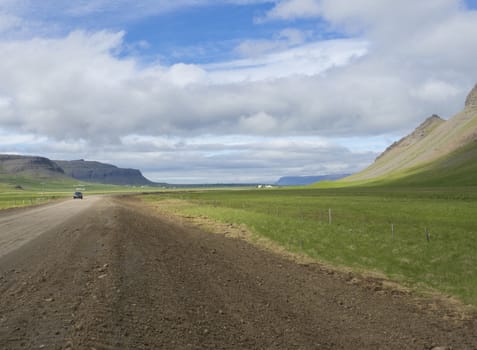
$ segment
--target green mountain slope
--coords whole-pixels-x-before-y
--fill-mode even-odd
[[[447,186],[445,187],[460,186],[477,186],[477,143],[475,141],[433,162],[416,167],[403,172],[401,174],[397,173],[394,177],[383,181],[392,184],[405,185]]]
[[[382,154],[376,160],[373,164],[363,171],[346,178],[335,183],[332,187],[341,186],[391,184],[399,185],[462,186],[477,186],[477,177],[475,172],[477,168],[477,84],[467,97],[464,110],[446,121],[435,115],[429,118],[412,133],[392,145]]]

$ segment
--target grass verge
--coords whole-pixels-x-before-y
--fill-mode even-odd
[[[477,225],[474,218],[477,208],[477,188],[468,188],[457,192],[452,189],[391,189],[362,188],[358,189],[306,189],[182,192],[143,196],[144,201],[160,204],[160,201],[174,199],[176,204],[167,206],[169,211],[188,217],[203,217],[223,223],[244,226],[256,237],[263,237],[279,245],[290,252],[300,254],[336,266],[343,266],[362,271],[371,271],[419,290],[432,289],[446,295],[456,297],[466,304],[477,306]]]

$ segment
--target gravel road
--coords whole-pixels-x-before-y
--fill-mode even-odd
[[[88,200],[73,200],[57,202],[32,208],[24,208],[13,210],[8,210],[0,211],[0,257],[16,249],[20,246],[33,239],[51,227],[62,223],[72,217],[79,214],[84,210],[88,208],[100,199],[100,197],[89,197]]]
[[[385,288],[379,281],[331,271],[314,264],[298,264],[276,254],[257,248],[242,240],[209,233],[162,215],[133,199],[109,197],[89,198],[83,201],[67,201],[40,208],[7,212],[0,215],[0,349],[300,349],[477,349],[477,316],[464,317],[434,300],[419,298],[401,291]]]

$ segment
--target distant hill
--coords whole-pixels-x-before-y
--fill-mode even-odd
[[[54,161],[44,157],[15,155],[0,155],[0,175],[17,176],[36,178],[74,179],[87,182],[116,185],[129,185],[138,186],[147,185],[149,186],[160,185],[145,178],[139,170],[120,168],[113,165],[92,161],[77,160],[73,161],[64,161],[58,160]]]
[[[322,181],[329,181],[341,179],[345,177],[349,176],[349,174],[336,174],[334,175],[308,176],[290,176],[282,177],[274,184],[280,186],[294,186],[307,185],[315,183]]]
[[[64,170],[59,165],[47,158],[43,157],[14,155],[8,155],[0,154],[0,174],[26,176],[44,178],[61,177],[65,177]]]
[[[140,171],[136,169],[122,168],[109,164],[92,161],[79,160],[67,161],[55,160],[55,163],[59,165],[64,171],[66,175],[78,180],[105,184],[122,185],[154,185],[154,183],[145,178]]]
[[[373,164],[363,171],[341,180],[341,184],[351,183],[387,182],[416,183],[426,184],[431,182],[450,185],[455,184],[477,185],[477,176],[473,173],[467,173],[477,161],[477,84],[469,94],[465,102],[465,106],[462,111],[446,121],[435,115],[430,117],[410,134],[389,147],[377,158]]]

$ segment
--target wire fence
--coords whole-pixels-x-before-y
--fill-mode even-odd
[[[41,196],[39,197],[22,198],[8,199],[4,199],[0,198],[0,209],[14,208],[21,207],[36,205],[46,203],[51,201],[57,198],[56,196]]]

